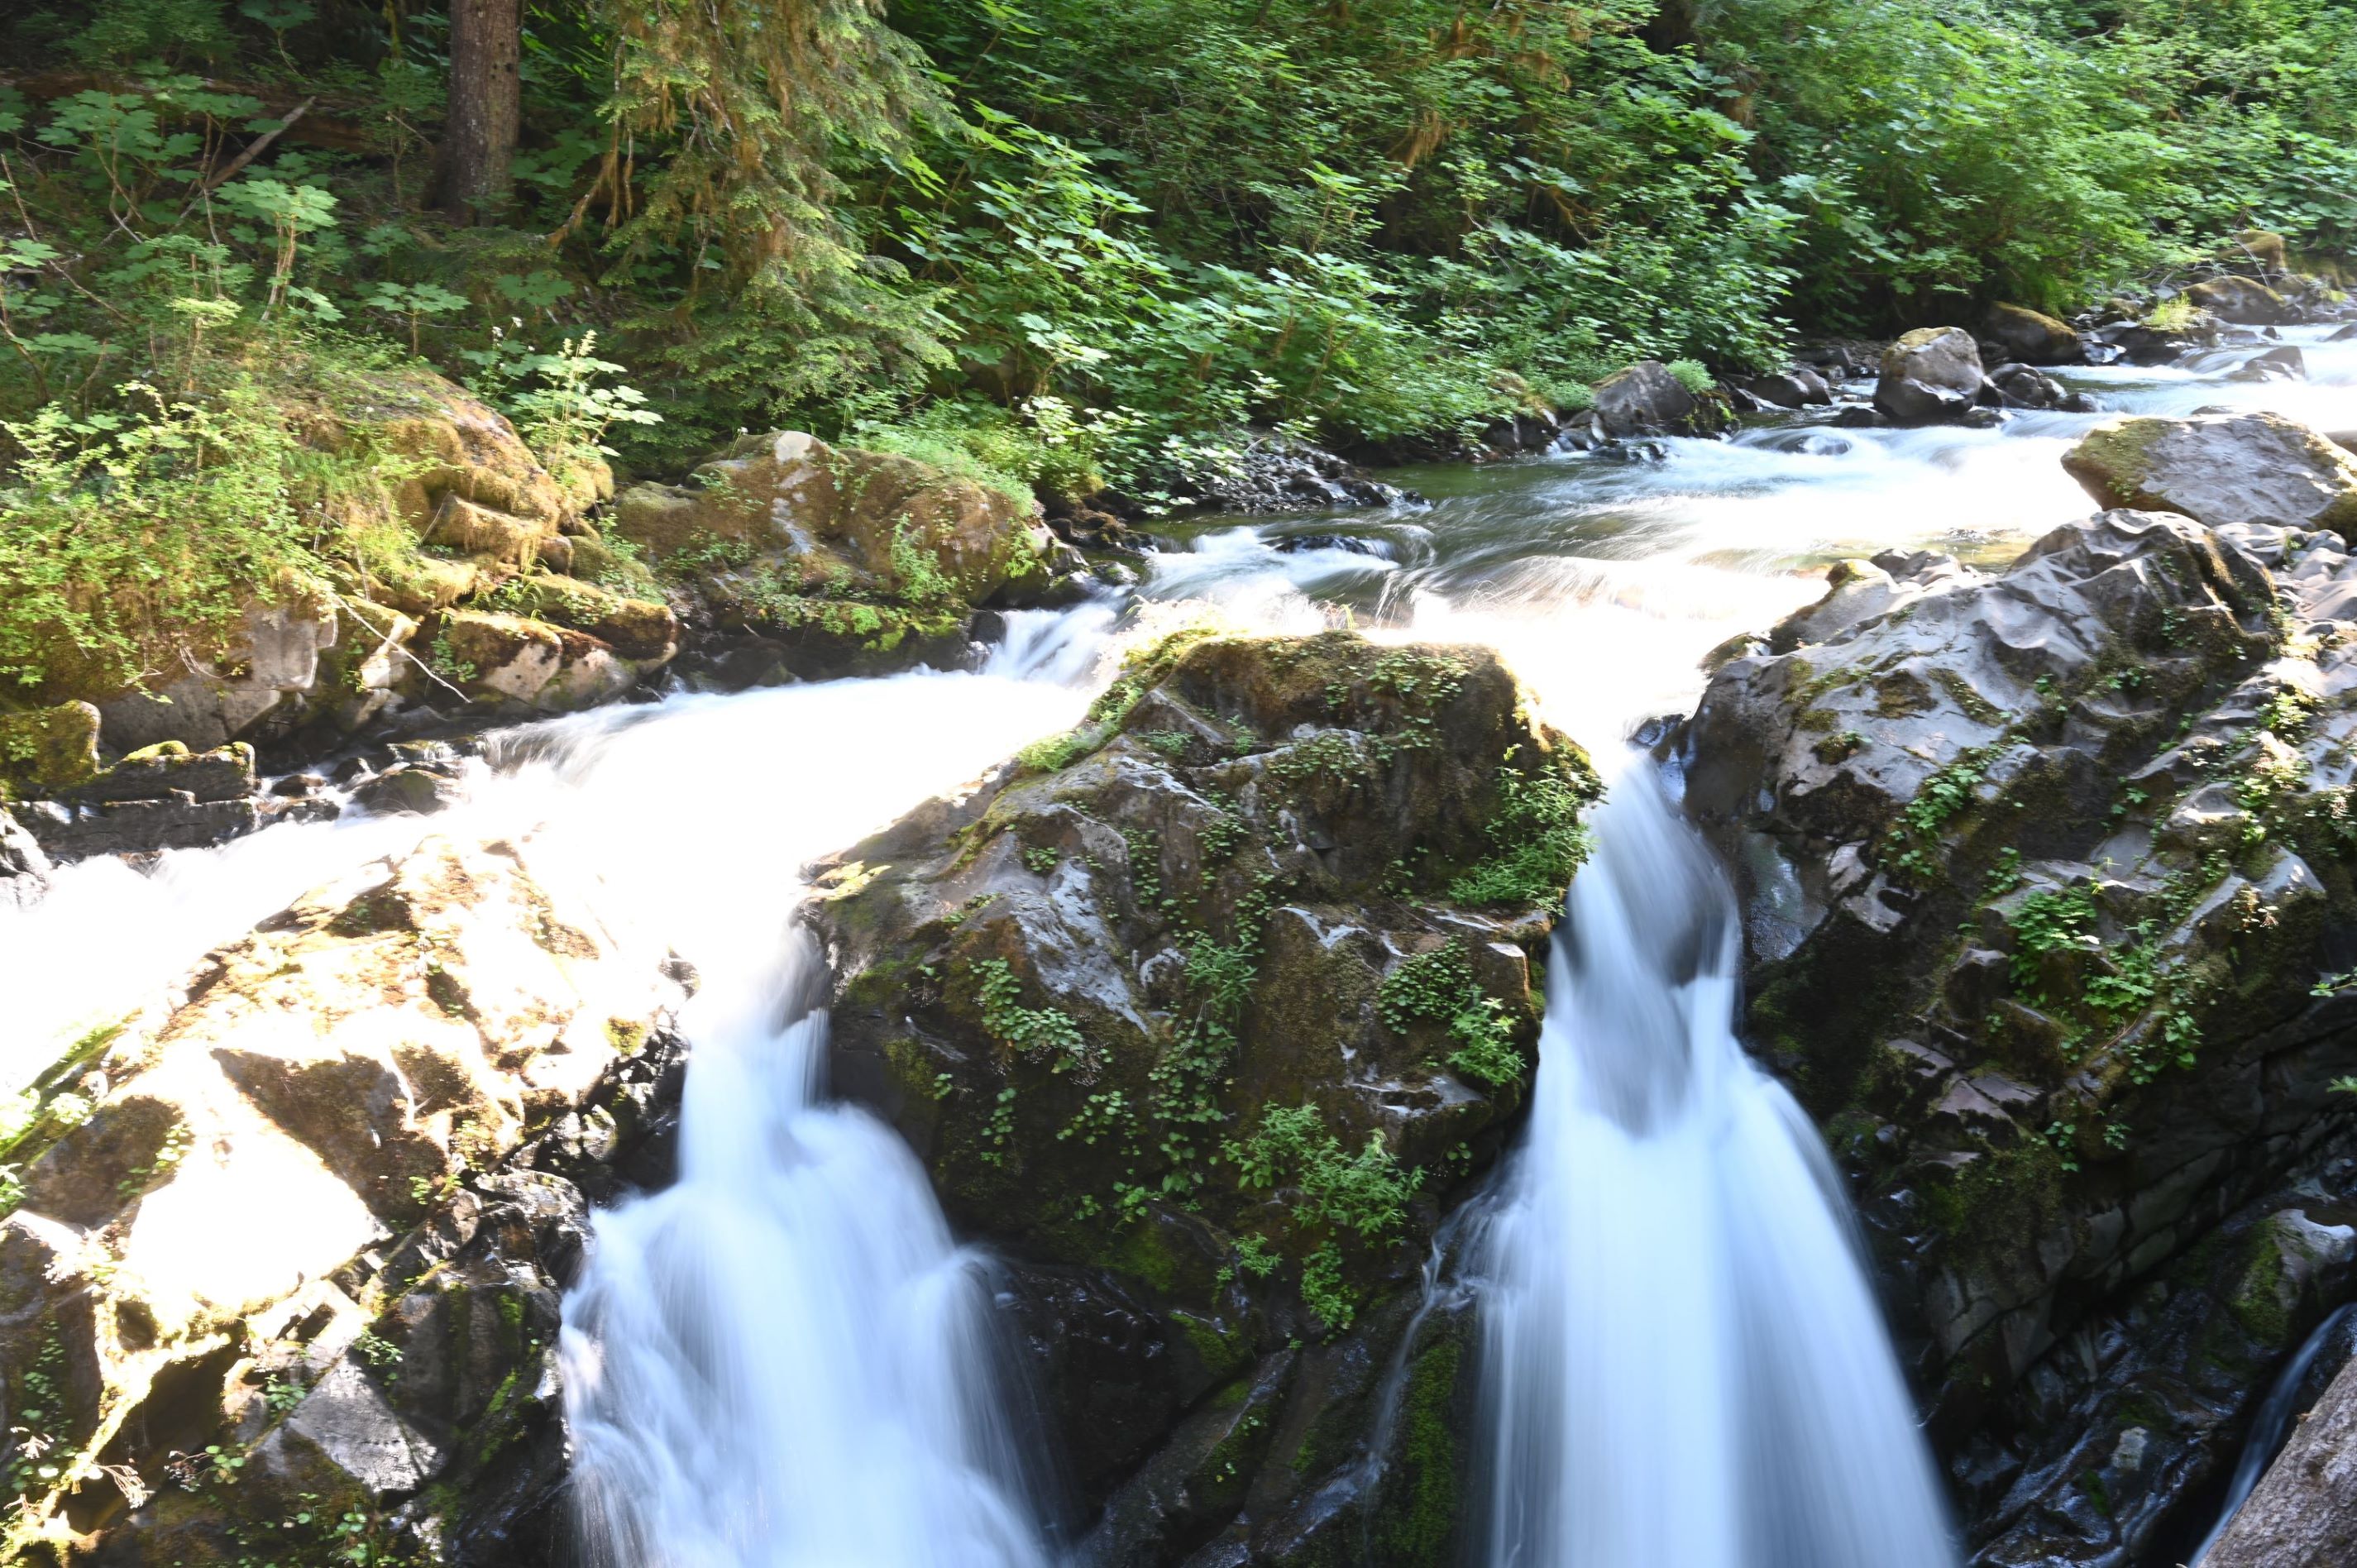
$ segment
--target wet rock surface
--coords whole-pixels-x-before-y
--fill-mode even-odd
[[[1691,808],[1722,843],[1742,885],[1752,977],[1750,1037],[1813,1109],[1860,1191],[1898,1330],[1925,1391],[1985,1564],[2133,1563],[2227,1464],[2271,1369],[2348,1283],[2349,1101],[2329,1087],[2357,1066],[2347,965],[2357,956],[2357,841],[2340,827],[2353,782],[2357,565],[2334,532],[2118,510],[2053,532],[1994,577],[1935,556],[1880,558],[1718,671],[1682,741]]]
[[[1874,395],[1875,410],[1898,424],[1921,424],[1958,419],[1983,400],[1986,379],[1975,339],[1962,328],[1922,328],[1902,335],[1885,350]]]
[[[2092,432],[2064,457],[2064,467],[2100,504],[2175,511],[2214,526],[2244,522],[2298,529],[2328,529],[2346,536],[2357,527],[2357,462],[2322,434],[2276,414],[2209,413],[2181,420],[2146,416],[2111,420]]]
[[[2315,1568],[2357,1561],[2357,1362],[2344,1367],[2312,1410],[2297,1427],[2286,1447],[2206,1559],[2204,1568]]]
[[[1597,786],[1579,753],[1524,717],[1515,683],[1484,650],[1375,646],[1340,632],[1306,639],[1183,634],[1138,656],[1079,730],[1039,746],[962,800],[931,805],[832,862],[807,915],[835,964],[832,1080],[894,1122],[925,1162],[953,1225],[988,1239],[1010,1262],[1010,1313],[1040,1370],[1049,1426],[1065,1436],[1081,1562],[1306,1562],[1403,1509],[1430,1539],[1394,1561],[1440,1563],[1456,1519],[1457,1434],[1434,1412],[1470,1395],[1431,1319],[1410,1334],[1425,1242],[1440,1213],[1495,1156],[1527,1093],[1536,1008],[1531,965],[1586,840],[1577,820]],[[1414,1463],[1369,1465],[1395,1435],[1377,1416],[1389,1391],[1420,1390]]]

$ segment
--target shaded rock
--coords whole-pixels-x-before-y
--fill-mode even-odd
[[[1823,374],[1812,366],[1796,365],[1780,372],[1744,380],[1739,386],[1765,404],[1787,409],[1832,403],[1834,392]]]
[[[1411,499],[1406,492],[1375,479],[1367,471],[1331,451],[1286,438],[1254,437],[1230,466],[1195,477],[1182,491],[1195,505],[1206,510],[1254,515],[1392,505]],[[1500,438],[1490,443],[1502,452],[1545,446],[1555,435],[1552,425],[1543,431],[1534,417],[1527,429],[1519,418],[1491,433]]]
[[[233,801],[253,795],[257,788],[253,748],[237,742],[203,752],[192,752],[183,745],[168,742],[126,757],[94,778],[58,793],[56,798],[77,804],[169,799],[181,792],[200,802]]]
[[[142,799],[79,806],[49,801],[27,802],[18,808],[21,822],[54,862],[69,862],[102,854],[141,854],[163,850],[212,847],[253,831],[260,823],[259,811],[252,800],[200,801],[185,791],[172,791],[158,799]]]
[[[1593,411],[1608,435],[1618,438],[1695,434],[1716,428],[1718,422],[1711,406],[1686,388],[1663,362],[1644,360],[1595,383]]]
[[[2331,827],[2354,785],[2357,562],[2330,532],[2115,510],[2050,533],[2001,575],[1953,581],[1816,641],[1739,654],[1719,669],[1682,742],[1691,805],[1738,868],[1750,962],[1749,1037],[1818,1115],[1857,1190],[1893,1315],[1986,1568],[2117,1568],[2147,1559],[2230,1457],[2272,1367],[2352,1281],[2345,1202],[2357,1173],[2330,1083],[2357,1069],[2356,999],[2338,980],[2357,940],[2357,840]],[[2277,470],[2261,458],[2246,477],[2262,492]]]
[[[2003,397],[2007,406],[2032,409],[2051,409],[2064,407],[2072,396],[2061,382],[2024,364],[2003,364],[1990,373],[1989,381]]]
[[[2179,420],[2140,415],[2109,421],[2093,430],[2062,458],[2065,468],[2102,504],[2177,511],[2212,525],[2249,523],[2347,532],[2357,526],[2357,462],[2320,434],[2274,413],[2212,413]]]
[[[2001,303],[1993,306],[1983,326],[1983,337],[2000,349],[2004,358],[2031,366],[2053,366],[2084,363],[2085,354],[2077,334],[2067,323],[2021,306]]]
[[[37,840],[21,826],[5,806],[0,806],[0,908],[23,907],[37,901],[46,890],[50,862]]]
[[[361,809],[381,813],[402,812],[427,815],[443,810],[463,799],[463,786],[445,772],[418,766],[396,767],[361,782],[351,790],[351,802]]]
[[[2298,319],[2298,313],[2280,294],[2255,280],[2230,275],[2198,283],[2186,289],[2186,295],[2199,308],[2227,323],[2259,326],[2285,324]]]
[[[69,702],[53,706],[25,711],[0,711],[0,799],[12,789],[19,795],[47,795],[82,783],[100,771],[98,739],[101,721],[98,710],[87,702]]]
[[[2305,380],[2307,375],[2306,359],[2298,348],[2283,346],[2254,355],[2229,375],[2230,380],[2247,382],[2262,382]]]
[[[1953,327],[1919,328],[1903,335],[1884,352],[1874,398],[1875,409],[1900,424],[1919,424],[1959,418],[1981,398],[1986,379],[1977,347],[1969,332]]]
[[[2343,1367],[2314,1410],[2299,1423],[2287,1444],[2204,1562],[2206,1568],[2326,1568],[2357,1560],[2357,1363]]]

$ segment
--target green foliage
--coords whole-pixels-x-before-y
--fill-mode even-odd
[[[1406,1203],[1421,1187],[1423,1171],[1404,1169],[1375,1133],[1356,1155],[1347,1150],[1314,1104],[1265,1109],[1255,1130],[1243,1139],[1224,1142],[1222,1155],[1237,1168],[1240,1182],[1245,1188],[1272,1191],[1287,1187],[1297,1194],[1294,1212],[1308,1223],[1329,1226],[1370,1241],[1395,1230],[1405,1221]]]
[[[2029,994],[2037,983],[2040,960],[2049,953],[2065,950],[2092,950],[2095,948],[2094,929],[2097,912],[2091,894],[2085,888],[2043,889],[2025,897],[2010,917],[2015,944],[2010,972],[2016,987]]]
[[[1592,850],[1592,836],[1580,821],[1581,813],[1601,795],[1601,785],[1584,766],[1568,760],[1527,773],[1511,765],[1498,772],[1499,806],[1486,826],[1494,851],[1449,885],[1449,897],[1459,903],[1481,907],[1535,908],[1560,900],[1575,874]]]
[[[1408,959],[1387,974],[1378,990],[1377,1008],[1387,1026],[1405,1035],[1419,1022],[1443,1025],[1453,1047],[1445,1058],[1451,1069],[1466,1079],[1496,1089],[1519,1081],[1526,1068],[1499,1000],[1486,995],[1476,982],[1462,940],[1453,940],[1440,949]]]
[[[325,569],[295,478],[307,459],[277,412],[252,381],[239,379],[201,402],[170,398],[146,383],[125,384],[121,407],[78,415],[53,403],[24,420],[0,423],[19,455],[0,493],[0,597],[9,607],[0,621],[0,680],[35,688],[66,680],[85,690],[121,691],[165,670],[181,637],[205,641],[225,635],[258,586],[296,589]]]
[[[1024,1056],[1046,1058],[1051,1071],[1058,1073],[1094,1066],[1094,1058],[1078,1026],[1068,1014],[1054,1008],[1025,1008],[1018,1004],[1023,985],[1006,959],[991,959],[973,964],[981,1022],[986,1033]]]

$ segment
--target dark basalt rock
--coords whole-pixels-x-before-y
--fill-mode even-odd
[[[1395,487],[1376,480],[1364,470],[1333,452],[1297,441],[1263,435],[1248,442],[1231,467],[1196,477],[1182,493],[1191,504],[1204,510],[1254,514],[1383,506],[1418,499]]]
[[[1375,647],[1351,635],[1254,639],[1187,633],[1138,655],[1082,728],[824,864],[806,914],[834,965],[830,1079],[898,1125],[926,1164],[951,1220],[1007,1258],[1006,1307],[1036,1366],[1049,1428],[1064,1434],[1082,1562],[1310,1562],[1373,1508],[1378,1393],[1421,1295],[1415,1271],[1438,1215],[1497,1155],[1526,1094],[1537,1006],[1530,969],[1580,845],[1571,817],[1597,787],[1577,749],[1527,719],[1514,682],[1485,650]],[[1374,1179],[1412,1179],[1399,1219],[1362,1232],[1338,1222],[1320,1193],[1339,1159]],[[1290,1117],[1322,1155],[1251,1154],[1254,1140]],[[1445,1535],[1457,1517],[1454,1484],[1429,1506]],[[1426,1424],[1422,1464],[1455,1438]],[[1484,1060],[1461,1054],[1475,1036],[1491,1041]]]
[[[1996,577],[1934,558],[1848,571],[1818,605],[1721,667],[1681,742],[1692,807],[1738,869],[1751,964],[1750,1038],[1815,1111],[1860,1193],[1900,1337],[1923,1386],[1986,1568],[2126,1563],[2200,1508],[2202,1485],[2230,1462],[2253,1402],[2303,1327],[2349,1290],[2350,1107],[2327,1086],[2357,1068],[2357,996],[2330,980],[2357,958],[2357,836],[2340,828],[2357,781],[2357,564],[2332,532],[2115,510],[2053,532]]]
[[[0,908],[24,906],[35,902],[47,891],[47,879],[52,865],[38,841],[18,823],[7,808],[0,807]]]
[[[1885,351],[1874,397],[1875,410],[1900,424],[1920,424],[1956,420],[1984,400],[1986,381],[1976,344],[1971,335],[1960,328],[1925,328],[1904,334]]]

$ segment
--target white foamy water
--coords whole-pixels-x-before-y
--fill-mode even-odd
[[[950,1237],[913,1157],[879,1122],[826,1101],[813,957],[790,936],[800,868],[1078,714],[1111,630],[1109,607],[1018,616],[988,671],[802,686],[587,714],[505,736],[452,812],[274,828],[217,850],[167,854],[145,875],[110,860],[65,868],[42,904],[0,914],[0,1093],[25,1083],[77,1032],[155,1004],[203,953],[314,886],[433,832],[522,840],[533,872],[585,901],[647,962],[673,949],[699,966],[679,1185],[600,1216],[591,1265],[568,1304],[563,1353],[587,1561],[618,1568],[1031,1568],[1053,1558],[1027,1477],[1051,1461],[1012,1420],[987,1316],[985,1261]],[[1725,886],[1641,775],[1626,776],[1598,822],[1602,852],[1577,884],[1550,1003],[1534,1113],[1486,1219],[1477,1272],[1490,1342],[1486,1562],[1504,1568],[1937,1568],[1952,1560],[1936,1491],[1823,1154],[1801,1112],[1740,1052]],[[1705,651],[1815,598],[1829,560],[1925,545],[1994,562],[2091,506],[2055,461],[2096,416],[2037,413],[2000,430],[1840,431],[1797,420],[1721,442],[1669,441],[1658,464],[1563,456],[1420,475],[1433,507],[1210,528],[1154,564],[1148,596],[1207,600],[1248,627],[1310,631],[1349,615],[1375,636],[1492,643],[1536,689],[1549,715],[1608,757],[1632,720],[1690,704]],[[2332,430],[2357,427],[2357,348],[2299,328],[2310,382],[2228,383],[2229,356],[2200,372],[2114,369],[2066,373],[2121,410],[2274,407]]]
[[[1663,800],[1648,769],[1630,768],[1598,816],[1598,854],[1574,883],[1552,966],[1533,1119],[1474,1247],[1472,1270],[1484,1334],[1480,1485],[1487,1510],[1484,1562],[1497,1568],[1936,1568],[1953,1562],[1939,1485],[1851,1232],[1838,1181],[1810,1122],[1786,1092],[1749,1062],[1734,1034],[1740,953],[1733,903],[1719,868]]]

